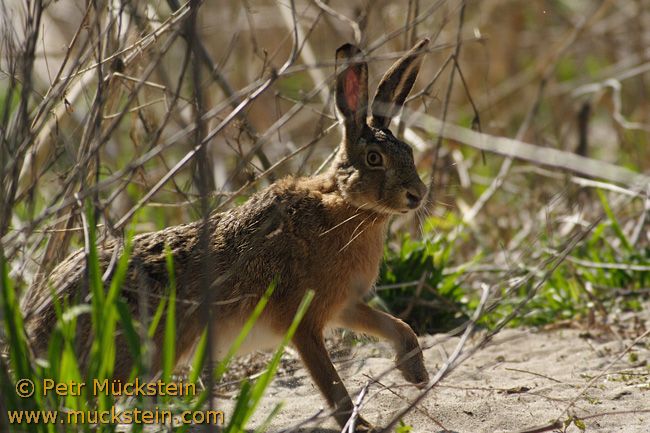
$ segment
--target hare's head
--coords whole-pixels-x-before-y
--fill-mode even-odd
[[[423,53],[428,40],[424,39],[418,43],[386,72],[378,86],[368,118],[368,67],[361,57],[361,51],[355,46],[348,44],[341,46],[337,51],[336,107],[343,124],[343,141],[332,167],[340,190],[345,198],[354,206],[383,213],[404,213],[419,207],[426,193],[426,187],[419,177],[415,168],[412,149],[409,145],[397,139],[389,129],[390,121],[401,109],[416,79]]]

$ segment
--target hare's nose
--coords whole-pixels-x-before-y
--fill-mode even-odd
[[[415,191],[408,191],[407,190],[406,195],[408,206],[410,209],[414,209],[418,207],[419,206],[422,199],[419,193]]]

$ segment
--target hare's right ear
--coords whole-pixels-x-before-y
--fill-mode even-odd
[[[336,50],[336,92],[335,96],[337,109],[341,116],[345,127],[345,138],[351,143],[357,140],[366,124],[368,101],[368,71],[367,64],[362,59],[362,54],[359,48],[350,44],[344,44]]]
[[[401,109],[404,104],[406,99],[414,84],[422,62],[422,58],[425,53],[424,49],[429,42],[429,39],[425,38],[416,43],[414,47],[401,58],[395,62],[382,78],[379,84],[372,103],[370,125],[380,129],[388,128],[392,119]]]

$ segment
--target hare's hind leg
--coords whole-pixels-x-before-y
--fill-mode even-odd
[[[396,364],[406,380],[419,386],[425,386],[429,379],[428,373],[424,365],[422,352],[415,333],[405,322],[386,313],[374,309],[362,302],[357,302],[344,310],[339,317],[339,323],[346,328],[384,338],[391,342],[397,354]]]
[[[293,342],[309,372],[329,404],[335,411],[334,416],[338,424],[342,427],[347,423],[353,409],[352,401],[342,381],[332,363],[323,341],[322,330],[317,330],[303,322],[294,336]],[[374,431],[369,423],[359,416],[356,421],[356,427],[355,432],[361,433]]]

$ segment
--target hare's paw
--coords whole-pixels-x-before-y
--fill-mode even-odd
[[[419,388],[424,388],[429,381],[429,375],[425,367],[422,353],[421,351],[416,354],[412,355],[408,358],[408,354],[398,357],[397,362],[397,367],[401,372],[404,378],[409,382],[414,384]]]

